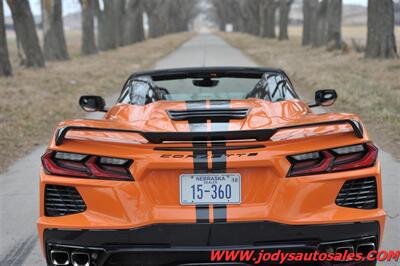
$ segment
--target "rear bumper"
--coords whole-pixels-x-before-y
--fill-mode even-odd
[[[134,229],[126,230],[70,230],[48,229],[44,231],[44,241],[46,248],[46,256],[50,264],[49,255],[51,249],[62,249],[71,252],[77,250],[97,254],[95,261],[96,265],[141,265],[176,265],[188,263],[210,263],[210,252],[217,249],[226,250],[246,250],[250,249],[271,251],[280,249],[284,251],[299,252],[312,252],[316,250],[324,251],[328,248],[334,248],[338,245],[351,245],[355,246],[366,241],[371,241],[379,245],[380,227],[379,222],[367,222],[321,225],[290,225],[271,222],[248,222],[246,223],[199,224],[156,224]]]

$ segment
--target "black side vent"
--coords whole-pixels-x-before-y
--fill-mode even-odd
[[[378,203],[377,198],[377,186],[375,177],[364,178],[351,180],[346,181],[340,191],[336,199],[336,203],[338,206],[354,208],[363,209],[373,209],[377,208]]]
[[[217,109],[200,109],[178,110],[166,110],[171,120],[178,121],[194,119],[209,119],[213,118],[215,121],[215,118],[230,119],[243,119],[247,117],[249,110],[248,108],[238,108],[234,109],[226,108],[221,108]]]
[[[74,187],[54,185],[46,185],[45,190],[45,215],[50,217],[61,216],[83,212],[86,210],[86,206],[81,196],[78,191]]]

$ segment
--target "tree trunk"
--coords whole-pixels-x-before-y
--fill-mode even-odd
[[[151,0],[147,0],[144,2],[146,5],[146,11],[148,15],[149,23],[149,37],[154,38],[156,38],[168,33],[168,15],[167,11],[168,7],[168,1]]]
[[[314,46],[314,42],[315,44],[317,37],[318,39],[318,14],[319,0],[308,0],[310,3],[310,29],[309,27],[310,33],[310,45]]]
[[[116,49],[118,45],[117,19],[116,14],[116,6],[114,0],[102,0],[104,9],[102,11],[98,2],[100,0],[96,0],[95,5],[96,15],[98,19],[98,41],[99,49],[103,51],[114,49]]]
[[[313,48],[314,47],[319,47],[325,45],[327,41],[327,20],[326,18],[327,14],[328,0],[323,0],[318,3],[316,3],[316,7],[314,10],[313,22],[312,22],[315,28],[313,28],[312,33],[312,39],[311,39]],[[338,0],[333,0],[336,1]]]
[[[278,6],[278,2],[274,0],[263,0],[263,2],[260,6],[263,15],[262,18],[262,22],[261,37],[274,38],[276,37],[275,27],[276,23],[276,10]]]
[[[95,41],[94,17],[94,0],[80,0],[80,2],[82,10],[82,35],[81,52],[83,55],[87,55],[96,54],[97,52],[97,47]]]
[[[35,24],[28,0],[6,0],[9,6],[12,14],[16,34],[19,43],[22,47],[23,52],[22,56],[23,56],[21,64],[22,64],[28,67],[44,67],[45,65],[43,54],[39,44],[39,40],[35,28]]]
[[[159,29],[157,25],[158,21],[157,20],[158,15],[157,14],[160,10],[160,2],[153,0],[145,0],[143,4],[145,5],[145,9],[148,17],[148,37],[153,38],[154,38],[158,37],[159,33]]]
[[[326,38],[328,43],[332,43],[331,47],[335,49],[341,49],[342,45],[341,29],[342,13],[342,0],[330,0],[328,1],[327,12],[327,34]]]
[[[124,33],[123,40],[123,45],[127,45],[142,41],[145,39],[144,33],[143,22],[143,12],[141,0],[128,0],[127,7],[127,15],[125,19]]]
[[[311,31],[312,25],[313,7],[313,0],[303,0],[303,23],[302,42],[302,46],[306,46],[311,44]]]
[[[12,76],[12,70],[9,58],[7,42],[5,24],[4,13],[3,4],[3,0],[0,0],[0,76]]]
[[[62,2],[61,0],[42,0],[42,18],[44,37],[44,55],[47,60],[67,60],[69,57],[66,44],[63,25]]]
[[[125,8],[125,0],[112,0],[114,3],[115,7],[115,20],[116,26],[115,24],[116,38],[117,46],[123,46],[124,44],[124,39],[123,41],[124,36],[125,20],[127,16],[127,14]]]
[[[393,0],[368,0],[368,29],[366,50],[365,57],[368,58],[394,58],[398,57],[397,52],[396,41],[394,31],[394,9]]]
[[[279,40],[287,40],[289,39],[288,34],[289,14],[291,6],[293,2],[293,0],[280,0],[279,13]]]
[[[279,3],[274,0],[263,0],[260,4],[260,8],[261,24],[260,35],[261,37],[274,38],[276,37],[275,28],[275,18],[276,20],[275,13]]]

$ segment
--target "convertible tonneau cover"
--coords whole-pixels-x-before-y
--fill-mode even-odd
[[[339,125],[345,125],[347,124],[351,126],[357,138],[363,138],[363,127],[358,121],[351,119],[344,119],[340,120],[326,121],[312,123],[292,125],[276,128],[252,130],[226,131],[187,132],[155,132],[135,130],[112,128],[91,127],[85,126],[65,126],[60,128],[56,131],[55,142],[56,146],[61,146],[69,130],[78,131],[95,131],[110,132],[133,133],[139,134],[145,138],[150,143],[157,144],[169,141],[207,141],[230,140],[239,140],[254,139],[258,141],[264,141],[268,140],[279,131],[301,128],[322,126]]]

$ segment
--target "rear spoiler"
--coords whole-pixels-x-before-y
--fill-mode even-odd
[[[343,120],[338,120],[304,124],[293,125],[277,128],[253,130],[225,131],[193,132],[155,132],[110,128],[103,128],[80,126],[66,126],[58,129],[55,138],[56,147],[62,144],[67,134],[70,130],[79,131],[96,131],[109,132],[132,133],[138,134],[144,137],[149,143],[158,144],[167,141],[201,141],[224,140],[239,140],[254,139],[258,141],[264,141],[268,140],[279,131],[284,130],[319,126],[342,125],[349,125],[353,128],[354,133],[357,138],[363,138],[364,134],[362,125],[358,121],[350,119],[345,119]]]

